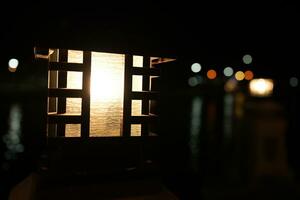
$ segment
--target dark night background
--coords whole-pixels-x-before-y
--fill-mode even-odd
[[[9,113],[9,106],[16,102],[21,102],[25,114],[25,119],[22,123],[26,137],[24,144],[33,148],[24,152],[12,165],[12,169],[7,172],[2,165],[0,186],[3,197],[7,191],[36,167],[36,160],[43,145],[39,143],[39,132],[45,128],[41,122],[45,122],[43,116],[39,116],[39,111],[43,111],[46,79],[41,69],[37,69],[34,62],[33,47],[80,49],[98,51],[178,58],[171,76],[166,66],[166,75],[165,86],[171,88],[165,98],[175,95],[177,100],[169,104],[162,101],[163,123],[162,144],[168,144],[168,147],[161,146],[161,156],[165,156],[169,159],[162,158],[162,170],[166,185],[182,199],[192,199],[193,195],[200,198],[197,185],[202,186],[208,177],[218,176],[220,169],[218,161],[209,160],[206,153],[199,155],[201,162],[207,161],[211,163],[199,168],[201,172],[193,173],[186,169],[188,157],[186,153],[187,137],[184,133],[189,130],[189,106],[192,98],[196,95],[192,89],[188,95],[183,90],[189,90],[186,86],[186,79],[190,76],[186,71],[192,61],[204,63],[215,66],[217,70],[221,70],[227,65],[239,67],[243,55],[250,54],[253,58],[252,68],[256,76],[272,78],[279,83],[275,89],[274,98],[284,109],[284,117],[289,123],[286,140],[289,166],[292,169],[295,183],[299,184],[300,163],[298,158],[299,142],[299,110],[298,99],[299,88],[289,88],[288,79],[292,76],[299,77],[299,6],[290,1],[282,1],[263,3],[248,1],[233,3],[210,1],[191,2],[187,1],[150,1],[130,2],[122,1],[96,2],[73,2],[69,4],[56,1],[26,2],[9,1],[1,4],[0,13],[0,45],[1,49],[0,64],[0,121],[1,140],[8,127],[7,120]],[[9,73],[7,69],[7,62],[10,57],[18,58],[22,67],[16,74]],[[207,101],[213,101],[219,97],[218,88],[213,87],[215,92],[202,94]],[[1,155],[5,150],[5,145],[1,144]],[[175,121],[176,126],[169,120],[169,116]],[[177,165],[171,171],[167,168]],[[174,140],[168,141],[171,136]],[[210,154],[214,156],[221,154]]]

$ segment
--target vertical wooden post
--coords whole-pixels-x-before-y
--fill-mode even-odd
[[[59,71],[58,74],[58,88],[66,88],[67,86],[67,72],[65,71]],[[64,97],[59,97],[57,103],[57,113],[60,114],[66,113],[66,98]],[[60,49],[59,52],[59,62],[67,62],[68,58],[68,50],[66,49]],[[57,127],[57,136],[65,136],[65,124],[58,124]]]
[[[58,72],[56,71],[48,71],[48,88],[57,88],[58,86]],[[49,98],[48,96],[48,112],[57,112],[57,98]],[[55,137],[57,132],[57,124],[48,124],[48,136],[51,137]],[[56,50],[49,56],[49,61],[52,62],[57,62],[59,61],[58,56],[58,49],[54,49]]]
[[[48,71],[48,88],[57,88],[58,86],[58,72],[56,71]],[[51,98],[50,100],[49,98],[48,108],[48,112],[57,112],[57,102],[56,98]],[[52,62],[58,62],[58,49],[56,49],[49,57],[49,61]]]
[[[133,56],[128,54],[126,54],[125,57],[125,64],[124,83],[124,92],[123,111],[123,119],[122,132],[122,136],[130,136],[131,134],[131,125],[129,121],[131,116],[132,103],[131,103],[132,83],[132,72],[133,60]]]
[[[83,61],[84,67],[82,85],[83,94],[82,101],[81,110],[82,114],[81,135],[82,138],[88,138],[90,134],[90,89],[91,69],[91,51],[84,51],[83,56]]]
[[[142,90],[145,91],[149,91],[150,83],[150,73],[143,75],[143,79]],[[149,100],[150,99],[146,98],[142,100],[142,114],[145,115],[149,115]],[[149,129],[149,124],[148,122],[144,122],[142,125],[141,135],[144,136],[144,135],[148,135]],[[143,68],[148,69],[149,72],[150,66],[150,57],[144,57],[143,60]]]
[[[36,70],[35,70],[33,75],[38,76],[40,79],[38,87],[38,91],[41,91],[36,94],[38,99],[38,105],[33,105],[35,106],[35,110],[40,114],[41,114],[40,123],[32,130],[38,130],[37,134],[35,133],[31,133],[36,136],[30,141],[32,145],[31,149],[36,149],[34,150],[37,154],[38,150],[42,150],[45,146],[47,141],[47,111],[48,113],[47,104],[47,98],[48,94],[47,90],[48,86],[47,87],[48,81],[48,76],[49,50],[50,49],[46,48],[35,47],[34,50],[35,61],[31,64],[35,65]]]

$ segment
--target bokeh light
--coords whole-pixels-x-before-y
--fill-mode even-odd
[[[294,77],[291,77],[289,80],[290,86],[293,87],[297,87],[298,85],[298,78]]]
[[[192,72],[196,73],[200,72],[202,67],[201,66],[199,63],[195,63],[191,65],[191,68]]]
[[[194,77],[190,77],[188,80],[188,82],[189,86],[194,87],[198,85],[199,84],[203,83],[203,77],[201,76],[192,76]]]
[[[211,69],[212,70],[208,70],[207,75],[208,79],[212,79],[211,80],[216,78],[217,76],[217,72],[215,70]]]
[[[237,87],[237,81],[234,79],[232,78],[227,81],[226,82],[224,86],[224,90],[227,92],[233,92]]]
[[[244,55],[242,59],[245,64],[251,64],[253,59],[252,60],[252,56],[248,54],[247,54],[245,55]]]
[[[240,81],[244,80],[245,76],[244,72],[240,71],[239,71],[235,73],[235,76],[236,80]]]
[[[254,79],[250,81],[249,86],[250,90],[250,94],[253,96],[261,97],[265,97],[270,96],[273,92],[273,80],[271,79],[264,79],[260,78],[262,79]]]
[[[16,72],[17,68],[19,64],[19,61],[17,59],[13,58],[12,58],[8,61],[8,70],[11,72]]]
[[[227,77],[228,77],[232,76],[234,72],[232,68],[230,67],[226,67],[223,71],[224,75]]]
[[[194,87],[197,85],[198,85],[198,81],[196,77],[190,77],[188,80],[188,82],[189,86]]]
[[[254,74],[251,70],[247,70],[244,74],[245,75],[245,79],[248,80],[252,80],[254,78]]]

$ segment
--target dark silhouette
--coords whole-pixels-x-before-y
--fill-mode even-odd
[[[141,4],[107,2],[98,6],[84,2],[67,5],[55,1],[39,3],[18,3],[9,1],[5,6],[6,12],[1,12],[0,17],[1,66],[0,71],[0,100],[1,170],[0,185],[1,199],[6,199],[12,189],[32,172],[42,174],[51,189],[51,183],[66,177],[60,188],[70,185],[72,181],[83,188],[99,182],[105,186],[127,181],[134,186],[139,184],[141,180],[155,179],[151,187],[159,182],[180,199],[265,198],[278,198],[290,199],[299,197],[299,183],[300,165],[298,157],[299,104],[298,106],[299,86],[291,86],[289,82],[291,77],[300,78],[299,73],[295,68],[298,64],[299,30],[297,26],[299,15],[296,4],[282,1],[269,4],[249,2],[232,5],[225,3],[152,2]],[[175,58],[177,61],[160,64],[161,73],[160,102],[156,102],[160,116],[159,126],[154,130],[160,130],[158,139],[149,140],[128,138],[98,139],[89,144],[78,140],[51,140],[46,139],[47,111],[47,69],[43,69],[34,57],[33,47],[74,49],[92,51]],[[276,125],[287,122],[283,134],[288,169],[279,176],[261,174],[255,171],[257,166],[262,166],[253,155],[266,156],[259,150],[261,142],[269,160],[274,160],[277,155],[275,146],[279,144],[274,140],[261,140],[252,136],[258,133],[275,132],[279,130]],[[236,71],[253,70],[255,78],[271,78],[274,82],[273,96],[266,98],[255,98],[249,95],[247,80],[240,82],[236,90],[228,92],[223,89],[227,79],[223,74],[223,69],[229,65]],[[4,137],[12,129],[11,111],[16,104],[19,109],[15,112],[22,115],[18,126],[22,133],[18,139],[23,146],[12,147]],[[121,184],[120,196],[140,195],[148,192],[153,194],[159,190],[155,187],[137,194]],[[12,58],[17,58],[20,64],[15,73],[8,71],[8,60]],[[232,119],[225,121],[225,98],[235,106],[231,108]],[[191,72],[190,65],[198,61],[203,68],[198,74]],[[217,78],[211,81],[206,78],[206,71],[212,68],[216,70]],[[246,54],[253,56],[253,62],[246,66],[241,59]],[[279,106],[278,112],[263,110]],[[188,83],[191,76],[193,81],[192,86]],[[273,167],[263,173],[273,172]],[[70,168],[75,160],[78,165]],[[232,129],[227,127],[231,120]],[[48,173],[50,165],[54,170]],[[78,153],[74,158],[73,150]],[[254,119],[263,119],[258,122]],[[17,150],[13,153],[8,150]]]

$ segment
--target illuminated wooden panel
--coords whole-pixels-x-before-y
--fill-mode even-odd
[[[142,126],[141,124],[131,124],[131,132],[130,136],[141,136],[141,132]]]

